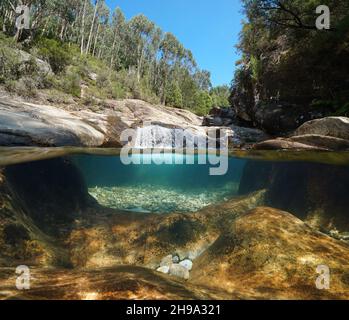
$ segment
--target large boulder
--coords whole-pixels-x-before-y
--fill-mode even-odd
[[[254,148],[258,150],[310,150],[345,151],[349,150],[349,118],[343,117],[326,117],[328,118],[319,119],[306,122],[301,126],[290,136],[286,138],[281,138],[264,141],[255,145]]]
[[[311,145],[302,141],[300,142],[291,140],[291,139],[282,138],[278,138],[276,139],[268,140],[258,143],[253,146],[253,149],[258,150],[282,150],[315,151],[325,151],[329,150],[328,148],[320,147],[315,145]]]
[[[23,102],[0,96],[0,146],[71,146],[94,147],[121,147],[125,144],[120,141],[121,133],[125,130],[131,128],[136,129],[150,124],[165,128],[189,130],[193,136],[202,136],[206,137],[208,129],[201,126],[202,119],[189,111],[153,105],[139,100],[108,101],[105,109],[98,112],[94,112],[87,110],[81,110],[69,111],[51,106]]]
[[[315,135],[328,136],[337,138],[347,140],[349,141],[349,118],[345,117],[326,117],[328,118],[319,119],[307,122],[300,127],[296,130],[295,135],[299,136],[300,135]]]
[[[50,106],[19,102],[2,98],[0,102],[0,145],[5,146],[73,146],[98,147],[110,144],[114,146],[121,146],[116,130],[117,126],[117,119],[111,116],[84,111],[78,113],[70,112]]]
[[[22,68],[26,68],[26,64],[31,63],[29,62],[34,61],[36,65],[38,73],[43,76],[48,75],[53,75],[53,72],[51,67],[49,63],[45,61],[35,57],[25,51],[19,50],[17,55]]]
[[[191,275],[192,282],[227,290],[235,299],[242,299],[247,296],[251,299],[349,299],[349,267],[348,263],[349,255],[349,245],[336,240],[312,229],[306,224],[289,213],[266,207],[259,207],[239,217],[230,227],[229,231],[222,233],[212,246],[205,251],[195,262]],[[317,286],[318,268],[324,265],[330,269],[331,282],[329,290],[319,290]]]
[[[321,148],[333,151],[340,151],[349,150],[349,140],[328,136],[326,136],[315,134],[304,134],[306,135],[294,136],[290,137],[289,140],[295,142],[300,143],[319,148]]]

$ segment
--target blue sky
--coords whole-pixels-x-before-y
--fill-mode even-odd
[[[144,14],[164,30],[171,32],[182,42],[184,46],[192,51],[200,68],[211,71],[213,85],[229,84],[233,76],[235,65],[235,61],[239,58],[235,48],[238,41],[238,36],[241,29],[241,22],[242,18],[240,0],[106,0],[107,4],[113,9],[118,6],[122,9],[128,19],[140,13]]]

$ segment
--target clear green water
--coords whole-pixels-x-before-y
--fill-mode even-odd
[[[325,164],[337,167],[347,166],[349,162],[349,153],[321,152],[271,151],[253,151],[231,150],[230,155],[227,174],[220,176],[209,176],[210,164],[204,165],[123,165],[120,160],[120,149],[66,148],[1,148],[0,150],[0,166],[9,166],[24,163],[28,163],[60,157],[69,157],[77,164],[86,181],[91,195],[96,198],[99,203],[107,207],[119,209],[146,212],[156,212],[163,213],[176,211],[183,212],[189,212],[198,210],[208,205],[215,204],[237,195],[241,176],[244,167],[248,160],[256,160],[265,162],[286,163],[290,164],[287,171],[301,162],[315,164]],[[254,176],[250,180],[258,180],[258,177]],[[194,162],[197,163],[197,156],[194,156]]]
[[[164,213],[169,212],[193,212],[210,205],[224,201],[236,195],[244,166],[246,161],[241,159],[229,158],[228,165],[228,172],[221,176],[213,176],[209,174],[211,166],[208,161],[206,165],[198,164],[198,156],[191,156],[189,162],[195,164],[174,164],[176,160],[182,160],[180,155],[156,155],[155,157],[165,157],[168,161],[170,157],[173,164],[144,164],[150,156],[134,156],[141,164],[124,165],[118,156],[73,156],[73,160],[82,172],[88,186],[90,194],[101,204],[112,208],[135,211]]]

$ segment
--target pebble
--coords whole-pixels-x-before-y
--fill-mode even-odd
[[[190,276],[189,271],[188,269],[184,267],[179,264],[173,264],[169,269],[169,274],[173,276],[187,280],[189,280]]]
[[[194,212],[199,210],[214,203],[218,203],[224,201],[224,199],[233,197],[238,192],[238,183],[230,182],[214,190],[206,188],[183,192],[182,190],[169,187],[161,187],[149,185],[131,186],[100,187],[90,188],[89,193],[102,205],[111,208],[123,210],[142,212],[165,213],[176,212]]]
[[[172,261],[174,264],[178,264],[180,262],[180,258],[179,255],[175,254],[174,256],[173,254]]]
[[[179,263],[179,264],[184,267],[189,271],[191,271],[193,266],[193,262],[191,260],[187,259],[184,260]]]
[[[160,267],[170,267],[173,263],[173,256],[171,255],[169,255],[167,256],[161,260]]]
[[[170,270],[170,267],[166,266],[162,266],[164,267],[159,267],[156,271],[161,273],[168,274]]]

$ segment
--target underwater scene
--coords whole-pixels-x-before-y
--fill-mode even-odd
[[[112,300],[113,315],[157,317],[175,315],[236,315],[237,301],[274,300],[326,300],[349,300],[349,0],[177,0],[173,1],[85,0],[0,0],[0,303],[6,300]],[[332,317],[338,309],[320,304]],[[10,311],[29,313],[27,308],[14,308]],[[243,315],[256,308],[246,308],[243,302]],[[88,311],[87,302],[79,311]],[[52,308],[55,314],[65,308]],[[299,317],[298,307],[291,309]]]
[[[218,300],[283,299],[349,299],[349,197],[349,154],[345,152],[239,151],[229,153],[227,174],[222,175],[209,175],[210,163],[198,164],[199,154],[187,156],[174,153],[146,155],[140,153],[131,157],[139,163],[126,165],[121,162],[120,149],[60,148],[0,148],[0,299],[111,300]],[[30,286],[30,290],[18,290],[19,285]],[[167,163],[155,164],[160,158]],[[23,278],[27,271],[28,278]]]

